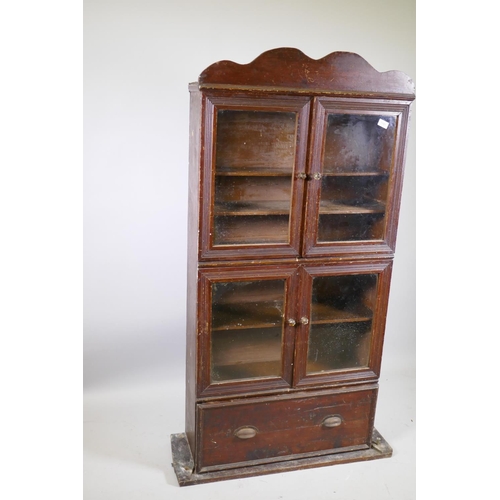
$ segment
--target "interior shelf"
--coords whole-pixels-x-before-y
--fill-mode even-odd
[[[216,168],[215,174],[218,176],[230,176],[253,177],[291,177],[293,173],[290,169],[267,167],[243,167],[221,166]],[[378,177],[385,178],[389,176],[389,172],[380,170],[356,170],[348,168],[344,169],[331,169],[325,168],[322,173],[323,176],[354,177]]]
[[[253,167],[246,167],[218,166],[215,173],[219,176],[245,176],[254,177],[281,177],[279,176],[291,177],[292,173],[291,169],[255,166]]]
[[[243,216],[266,215],[288,215],[290,212],[290,200],[281,201],[267,200],[265,201],[242,201],[218,203],[215,204],[215,216]]]
[[[214,216],[254,216],[277,215],[289,215],[290,211],[290,203],[287,201],[267,201],[263,202],[232,202],[221,204],[215,204]],[[320,204],[320,214],[352,214],[375,213],[385,213],[385,204],[376,201],[370,202],[365,202],[361,204],[351,200],[343,201],[322,200]]]
[[[348,310],[335,308],[335,307],[328,304],[318,303],[313,303],[312,305],[311,324],[325,324],[340,323],[357,322],[370,321],[373,316],[373,311],[365,306],[359,306],[354,309]]]
[[[256,329],[281,327],[282,323],[282,312],[280,308],[270,303],[252,303],[250,304],[238,304],[237,306],[214,308],[212,324],[212,331],[233,330]]]
[[[248,305],[240,304],[236,307],[222,307],[215,309],[213,314],[212,331],[253,329],[262,328],[274,328],[282,325],[282,314],[281,309],[271,304],[257,304],[253,303]],[[328,324],[371,321],[373,313],[369,308],[362,306],[349,310],[339,309],[327,304],[320,304],[316,303],[312,305],[312,324]],[[276,316],[281,315],[272,322],[272,315]]]
[[[351,177],[375,177],[386,178],[389,176],[389,172],[380,170],[366,170],[342,169],[331,169],[325,168],[322,173],[323,176]]]
[[[329,214],[366,214],[385,213],[385,204],[375,200],[362,201],[361,203],[356,200],[321,200],[319,213],[320,215]]]

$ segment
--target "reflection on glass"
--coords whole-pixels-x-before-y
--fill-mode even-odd
[[[219,282],[212,285],[211,363],[211,381],[216,382],[243,379],[282,376],[282,345],[285,287],[285,280],[259,280],[257,281]]]
[[[384,235],[386,206],[396,130],[396,117],[390,116],[338,114],[329,114],[325,139],[318,230],[318,242],[374,240],[382,240]]]
[[[348,369],[368,366],[372,332],[372,321],[376,295],[377,275],[373,274],[358,275],[315,277],[313,281],[312,298],[312,309],[306,370],[308,374],[329,371]]]
[[[218,110],[217,117],[216,164],[215,173],[214,230],[213,245],[264,244],[285,243],[289,241],[289,224],[296,145],[296,112],[280,112],[229,110]]]

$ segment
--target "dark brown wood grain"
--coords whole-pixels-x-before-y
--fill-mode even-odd
[[[198,473],[194,471],[194,459],[192,455],[184,433],[175,434],[171,435],[171,445],[174,469],[180,486],[186,486],[207,483],[224,480],[246,478],[254,476],[272,474],[328,466],[381,459],[391,457],[393,452],[392,448],[378,431],[374,427],[372,435],[372,446],[367,449],[352,451],[336,452],[328,454],[258,465],[227,469],[210,472]]]
[[[370,447],[377,388],[367,386],[350,391],[342,390],[318,393],[318,392],[262,398],[251,398],[238,401],[202,404],[198,406],[199,424],[198,472],[266,463],[329,453],[333,450],[351,451]],[[326,418],[337,416],[340,423],[334,427],[329,427],[324,424]],[[248,439],[241,439],[236,434],[238,429],[252,429]]]
[[[230,61],[220,61],[210,66],[200,74],[199,83],[201,88],[228,88],[249,87],[261,89],[285,88],[297,90],[349,94],[355,93],[372,95],[377,94],[414,97],[415,87],[411,79],[403,73],[398,71],[379,72],[360,56],[349,52],[334,52],[318,60],[312,59],[299,50],[292,48],[280,48],[265,52],[248,64],[240,64]]]
[[[199,299],[197,283],[198,264],[197,266],[199,241],[198,232],[200,205],[199,189],[200,181],[200,174],[199,161],[201,150],[201,124],[200,119],[202,112],[202,94],[195,88],[191,88],[190,101],[190,122],[189,177],[188,234],[187,302],[186,335],[186,403],[185,407],[186,435],[190,445],[194,451],[196,444],[195,437],[196,419],[195,412],[197,377],[197,365],[198,331],[197,310]]]

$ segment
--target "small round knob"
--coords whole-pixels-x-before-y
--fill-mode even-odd
[[[316,180],[320,180],[322,176],[322,174],[318,172],[313,174],[313,179]]]
[[[307,178],[307,177],[306,173],[302,172],[300,172],[297,174],[297,178],[299,179],[303,179],[303,180]]]
[[[302,317],[301,320],[300,319],[302,325],[308,325],[309,321],[310,320],[306,317]]]
[[[288,322],[289,326],[293,326],[292,327],[296,325],[296,321],[293,319],[288,319]]]

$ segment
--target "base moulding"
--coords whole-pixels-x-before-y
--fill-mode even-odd
[[[194,462],[190,447],[185,433],[171,434],[171,441],[173,466],[179,485],[185,486],[231,479],[235,479],[282,472],[347,463],[392,457],[392,448],[375,428],[373,431],[371,448],[357,451],[341,452],[313,457],[277,462],[254,466],[235,468],[213,472],[199,473],[193,472]]]

